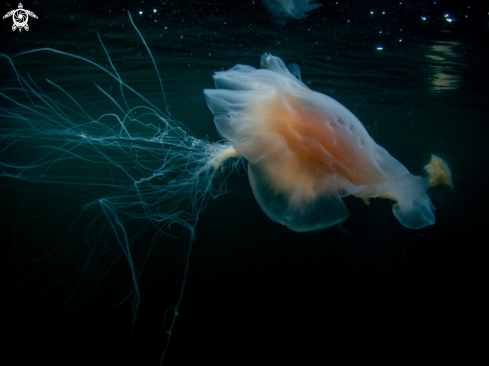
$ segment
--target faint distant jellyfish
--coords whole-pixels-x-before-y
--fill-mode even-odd
[[[346,219],[350,213],[341,198],[352,194],[368,203],[368,199],[374,197],[388,198],[396,202],[393,206],[393,214],[405,227],[419,229],[435,223],[434,207],[427,193],[428,187],[443,184],[451,186],[451,177],[449,168],[440,158],[433,156],[431,162],[425,168],[429,178],[413,175],[383,148],[375,143],[359,120],[347,109],[337,101],[323,94],[311,90],[301,81],[298,64],[291,64],[288,69],[280,58],[265,53],[261,58],[261,69],[240,65],[214,74],[216,89],[204,91],[208,105],[214,115],[214,121],[219,132],[232,146],[215,159],[217,167],[223,159],[241,155],[247,159],[250,183],[255,197],[263,211],[273,220],[299,232],[306,232],[331,227]]]
[[[319,7],[323,5],[321,4],[313,3],[314,0],[263,0],[264,5],[272,14],[272,19],[275,25],[280,28],[284,27],[289,17],[300,19],[304,18],[308,16],[306,13]]]

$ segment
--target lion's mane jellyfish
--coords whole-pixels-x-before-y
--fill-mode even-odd
[[[287,68],[280,58],[265,53],[261,58],[261,70],[250,66],[238,65],[229,70],[215,73],[214,79],[217,90],[204,90],[208,105],[213,113],[216,126],[219,132],[232,146],[226,150],[226,157],[241,155],[247,159],[250,183],[255,197],[263,211],[273,220],[299,232],[306,232],[330,227],[346,219],[350,215],[341,197],[352,195],[362,199],[367,203],[370,198],[378,197],[394,200],[393,213],[402,225],[416,230],[435,223],[434,207],[427,193],[428,187],[442,184],[451,185],[450,170],[440,158],[433,156],[431,163],[425,167],[428,177],[414,176],[398,161],[372,139],[362,124],[348,109],[332,98],[309,89],[301,80],[298,65],[292,64]]]
[[[143,220],[163,234],[172,235],[172,224],[177,224],[190,232],[182,283],[168,326],[165,354],[185,288],[196,225],[209,199],[225,194],[225,178],[246,159],[251,187],[258,204],[271,219],[300,233],[330,227],[346,219],[349,212],[341,198],[352,195],[367,201],[374,196],[394,200],[393,213],[405,227],[418,229],[435,223],[434,207],[427,194],[428,187],[442,184],[451,185],[450,169],[442,160],[434,156],[426,167],[427,177],[415,176],[371,138],[359,120],[348,110],[332,98],[311,90],[301,81],[299,66],[293,63],[287,67],[280,58],[265,54],[261,57],[262,69],[241,65],[214,74],[216,89],[203,90],[217,128],[226,141],[212,142],[195,137],[188,128],[123,81],[104,44],[100,42],[107,57],[105,66],[80,56],[50,48],[43,48],[23,52],[12,57],[0,54],[0,61],[13,77],[0,91],[0,177],[4,180],[19,180],[63,186],[84,202],[83,211],[93,206],[100,208],[94,221],[104,220],[101,234],[86,235],[82,246],[98,245],[112,238],[127,261],[133,287],[126,299],[132,298],[133,322],[138,309],[140,297],[138,282],[148,257],[141,263],[134,262],[132,252],[137,234],[131,236],[126,229],[126,222]],[[82,81],[85,69],[102,80],[86,91],[82,88],[71,93],[56,81],[45,79],[37,81],[16,67],[13,58],[41,56],[53,63],[63,59],[79,66],[81,71],[75,76]],[[164,108],[166,99],[159,71],[146,43],[129,15],[131,21],[150,57],[155,75],[150,77],[159,83]],[[303,17],[305,12],[319,6],[306,2],[280,2],[284,4],[302,4],[295,17]],[[142,68],[146,74],[152,68]]]

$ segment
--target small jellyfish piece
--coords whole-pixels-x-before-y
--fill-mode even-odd
[[[229,157],[241,155],[247,159],[250,183],[255,197],[263,211],[273,220],[299,232],[312,231],[332,226],[346,219],[350,213],[341,198],[352,194],[368,202],[369,198],[380,197],[394,200],[393,213],[402,224],[409,228],[418,229],[435,223],[434,208],[426,192],[432,179],[413,175],[383,148],[375,143],[359,120],[345,107],[329,96],[310,90],[300,79],[299,67],[295,63],[288,69],[280,58],[265,53],[261,58],[261,69],[243,65],[237,65],[227,71],[216,72],[213,77],[217,89],[206,89],[204,93],[219,133],[228,140],[235,152],[227,151],[225,158],[216,157],[216,166]]]
[[[272,19],[275,24],[280,28],[285,26],[288,17],[292,17],[298,19],[304,18],[308,16],[306,13],[319,7],[323,5],[321,4],[313,3],[314,0],[263,0],[264,5],[272,14]]]
[[[432,154],[430,161],[424,168],[428,176],[429,187],[433,187],[441,185],[445,185],[450,186],[453,190],[453,185],[452,181],[450,168],[448,166],[442,159]]]

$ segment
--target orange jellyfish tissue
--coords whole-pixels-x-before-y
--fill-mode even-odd
[[[341,197],[352,195],[367,201],[374,196],[394,200],[393,213],[402,225],[416,230],[435,223],[434,207],[427,193],[428,187],[441,184],[451,185],[450,169],[440,158],[433,156],[431,162],[425,167],[428,177],[414,176],[398,161],[372,139],[360,121],[345,107],[329,96],[310,90],[301,80],[298,65],[292,64],[287,67],[280,58],[265,53],[261,58],[261,69],[243,65],[237,65],[229,70],[214,73],[215,89],[204,90],[208,106],[212,111],[217,130],[232,145],[214,160],[216,168],[224,160],[230,157],[242,156],[248,160],[249,178],[254,195],[264,212],[273,220],[299,232],[312,231],[332,226],[344,220],[350,214]]]

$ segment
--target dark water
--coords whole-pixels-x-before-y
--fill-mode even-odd
[[[433,2],[321,1],[324,5],[302,20],[291,19],[283,29],[275,28],[260,0],[235,3],[191,1],[93,3],[89,2],[23,2],[40,19],[29,19],[30,31],[11,32],[12,19],[1,20],[1,52],[10,55],[45,46],[77,54],[109,68],[108,59],[97,37],[98,32],[122,79],[160,108],[166,109],[149,55],[129,20],[128,9],[157,62],[171,115],[192,130],[197,137],[220,140],[201,90],[213,87],[212,73],[241,63],[259,67],[259,57],[267,51],[301,67],[302,80],[312,89],[329,95],[353,111],[374,138],[414,174],[420,174],[432,153],[442,157],[452,169],[454,190],[441,188],[431,193],[437,224],[419,231],[402,227],[392,214],[390,201],[374,199],[368,208],[359,199],[345,199],[352,216],[337,227],[310,233],[295,233],[268,219],[254,200],[246,175],[235,173],[228,178],[228,193],[210,203],[198,222],[191,256],[189,278],[166,357],[168,365],[194,361],[228,365],[242,359],[265,359],[282,362],[297,353],[326,360],[339,352],[355,353],[359,348],[398,349],[403,353],[438,349],[429,342],[441,339],[446,347],[459,343],[481,298],[473,288],[479,285],[483,270],[478,261],[486,245],[487,210],[484,201],[488,162],[489,8],[444,1]],[[80,176],[101,179],[112,174],[109,165],[94,170],[80,160],[79,166],[68,167],[57,176],[60,184],[36,183],[1,177],[1,200],[3,304],[8,342],[3,344],[7,354],[14,354],[19,364],[49,360],[50,364],[71,364],[73,359],[79,362],[157,364],[165,347],[169,316],[164,326],[165,311],[178,300],[189,240],[184,230],[173,228],[171,239],[143,220],[126,221],[126,229],[131,239],[134,261],[140,269],[141,304],[132,330],[132,308],[130,272],[99,206],[83,206],[111,192],[79,187],[72,183]],[[17,69],[44,87],[46,77],[62,86],[98,116],[114,106],[95,93],[94,82],[111,90],[108,76],[85,63],[58,55],[36,53],[14,59]],[[5,88],[16,84],[7,62],[1,59],[0,86]],[[27,147],[1,159],[28,161],[38,150]],[[62,103],[68,98],[51,88]],[[18,5],[2,6],[2,15]],[[447,22],[445,13],[455,20]]]

